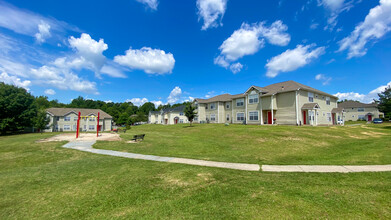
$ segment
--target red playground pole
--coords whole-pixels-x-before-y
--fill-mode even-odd
[[[80,117],[81,113],[79,111],[78,113],[77,127],[76,138],[80,137],[79,136],[79,132],[80,128],[79,130],[80,122]]]
[[[100,114],[98,111],[97,124],[97,138],[99,134],[99,129],[100,127],[99,122]]]

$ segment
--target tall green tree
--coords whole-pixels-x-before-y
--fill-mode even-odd
[[[187,104],[184,110],[184,113],[190,123],[190,126],[192,126],[192,123],[194,119],[197,115],[195,112],[196,109],[195,106],[191,105],[192,104]]]
[[[4,83],[0,82],[0,133],[3,134],[7,132],[15,132],[23,129],[26,127],[32,127],[34,118],[37,114],[37,107],[35,103],[35,98],[23,88],[20,88],[12,85],[8,85]]]
[[[380,111],[384,113],[386,119],[390,120],[391,118],[391,86],[388,86],[384,91],[378,94],[379,98],[378,108],[379,110]]]
[[[42,109],[40,110],[39,110],[37,115],[35,119],[35,126],[42,134],[43,130],[44,130],[48,128],[49,126],[50,119],[47,115],[46,111]]]

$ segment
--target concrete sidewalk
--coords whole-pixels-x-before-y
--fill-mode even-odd
[[[96,142],[94,141],[72,141],[63,146],[63,147],[97,154],[128,158],[164,162],[185,164],[210,167],[215,167],[231,169],[251,171],[260,171],[260,166],[257,164],[233,163],[200,160],[171,157],[164,157],[149,155],[131,153],[100,149],[96,149],[91,146]],[[323,173],[340,173],[363,172],[378,172],[391,171],[391,165],[363,165],[359,166],[343,165],[262,165],[262,172],[300,172]]]

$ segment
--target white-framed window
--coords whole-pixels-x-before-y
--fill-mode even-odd
[[[230,109],[230,103],[227,103],[226,105],[226,109]]]
[[[84,125],[83,128],[85,130],[87,130],[87,125]]]
[[[258,94],[253,94],[248,96],[249,98],[249,104],[259,103],[258,102]]]
[[[249,116],[247,117],[249,117],[249,121],[258,121],[259,119],[259,112],[257,111],[251,111],[253,112],[249,112]]]
[[[356,117],[354,116],[356,115],[352,115],[352,118]]]
[[[212,109],[216,109],[216,107],[215,103],[211,103],[210,106],[211,111]]]
[[[244,106],[244,100],[242,97],[241,99],[237,99],[236,101],[236,105],[237,107]]]
[[[89,121],[95,121],[95,117],[89,117]]]
[[[184,123],[183,119],[181,119],[180,118],[179,123]]]
[[[78,117],[74,117],[74,121],[77,121],[78,119]]]
[[[70,121],[70,116],[65,116],[64,119],[64,121]]]
[[[366,110],[363,108],[357,108],[357,111],[360,112],[364,112]]]
[[[95,130],[95,125],[89,125],[89,130]]]
[[[73,125],[73,131],[74,131],[78,130],[76,129],[76,125]]]
[[[208,104],[205,104],[205,109],[208,109]]]
[[[244,121],[245,119],[245,114],[243,112],[239,112],[235,115],[237,116],[237,121]]]
[[[181,111],[179,115],[182,116],[185,114],[182,112]]]
[[[330,97],[326,97],[326,105],[330,105]]]
[[[327,113],[327,121],[331,122],[332,121],[331,114],[332,113]]]
[[[227,114],[226,116],[226,120],[229,121],[230,119],[230,114]]]
[[[314,93],[308,92],[308,100],[309,102],[313,102],[314,100]]]
[[[215,114],[211,114],[210,116],[210,120],[213,121],[217,120],[216,119],[216,115]]]
[[[197,121],[198,121],[198,117],[196,117],[192,120]]]
[[[358,119],[361,120],[365,120],[365,115],[358,115]]]
[[[64,131],[70,131],[71,127],[70,125],[64,125],[63,128]]]

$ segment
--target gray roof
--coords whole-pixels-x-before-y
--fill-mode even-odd
[[[312,109],[319,108],[319,107],[318,103],[305,103],[304,105],[303,103],[302,109]]]
[[[250,88],[254,87],[255,88],[262,92],[262,96],[268,96],[280,93],[293,91],[300,90],[304,90],[336,98],[338,99],[338,97],[332,95],[313,88],[296,82],[291,80],[287,81],[273,84],[263,87],[255,86],[251,86]],[[213,97],[208,99],[203,99],[197,98],[194,100],[200,103],[223,102],[230,101],[236,98],[238,98],[245,97],[245,93],[241,94],[233,95],[228,94],[224,94]]]
[[[174,112],[183,112],[186,106],[187,105],[180,105],[180,106],[169,108],[163,109],[159,111],[150,111],[149,114],[159,114],[163,112],[163,113]]]
[[[347,108],[351,108],[364,107],[362,108],[367,107],[376,107],[379,105],[375,103],[367,104],[355,101],[346,101],[344,102],[338,103],[338,107]]]
[[[49,108],[45,110],[53,116],[64,116],[71,112],[78,114],[79,111],[81,114],[81,116],[87,116],[93,114],[97,116],[99,111],[100,115],[100,118],[113,118],[109,114],[99,109],[95,109],[77,108]]]
[[[332,113],[342,113],[344,110],[344,108],[340,107],[336,108],[333,108],[331,112]]]

